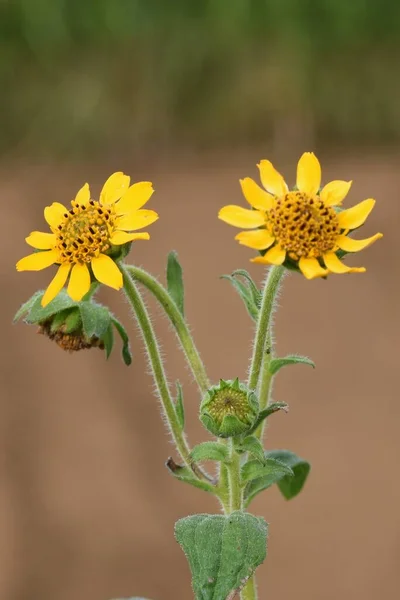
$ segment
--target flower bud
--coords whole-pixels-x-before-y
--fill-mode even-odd
[[[259,404],[256,394],[248,389],[244,384],[239,382],[238,378],[233,381],[231,380],[225,381],[221,379],[219,385],[211,387],[206,393],[200,407],[200,419],[206,429],[216,436],[224,438],[233,437],[246,433],[252,428],[256,421],[259,411]]]

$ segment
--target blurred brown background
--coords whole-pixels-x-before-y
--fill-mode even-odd
[[[397,475],[399,407],[397,375],[400,332],[398,298],[399,152],[398,40],[400,10],[388,2],[356,1],[352,3],[304,2],[304,11],[294,2],[217,2],[196,6],[181,2],[167,9],[161,2],[0,2],[1,149],[0,192],[3,200],[1,248],[3,343],[1,347],[0,597],[9,600],[102,600],[139,595],[156,600],[191,599],[187,562],[173,537],[173,522],[187,514],[219,510],[213,499],[170,478],[163,463],[174,451],[165,434],[139,340],[122,295],[106,290],[100,294],[130,330],[134,361],[129,369],[122,364],[118,346],[107,363],[99,350],[68,355],[28,326],[9,324],[19,304],[50,280],[50,273],[16,274],[13,264],[28,251],[23,237],[43,225],[43,206],[54,201],[67,202],[86,180],[96,194],[111,171],[124,170],[135,180],[153,180],[156,191],[149,206],[160,212],[160,220],[151,228],[152,240],[135,244],[129,259],[163,279],[167,251],[177,249],[185,272],[187,316],[212,380],[246,375],[253,326],[238,298],[220,275],[244,266],[260,282],[264,271],[247,262],[252,253],[234,243],[234,230],[215,219],[220,205],[242,202],[238,177],[255,176],[259,158],[270,158],[293,184],[296,162],[303,150],[315,150],[322,161],[324,179],[354,179],[349,205],[370,196],[379,201],[361,237],[383,230],[384,239],[351,261],[367,267],[368,273],[309,282],[294,274],[286,279],[276,322],[278,353],[298,352],[312,357],[318,368],[292,367],[279,373],[273,398],[289,402],[291,413],[273,417],[268,435],[268,448],[290,448],[313,463],[310,477],[300,497],[286,503],[274,488],[257,499],[252,509],[270,522],[269,557],[259,570],[260,598],[355,599],[396,598],[399,585],[400,539],[400,483]],[[192,445],[205,437],[197,419],[199,398],[165,319],[149,299],[172,383],[178,376],[184,385],[189,437]]]

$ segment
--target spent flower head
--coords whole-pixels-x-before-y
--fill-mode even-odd
[[[302,155],[298,163],[296,188],[290,191],[282,176],[268,160],[262,160],[258,166],[264,190],[252,178],[246,178],[240,181],[243,193],[252,208],[246,209],[239,206],[229,205],[222,208],[219,213],[219,218],[229,224],[246,230],[237,234],[235,239],[241,244],[260,251],[262,255],[251,259],[255,263],[281,265],[298,268],[307,279],[326,276],[330,273],[357,273],[364,272],[365,268],[348,267],[339,258],[348,252],[359,252],[383,236],[380,232],[366,239],[358,240],[348,236],[349,232],[363,225],[375,204],[375,200],[368,199],[346,210],[340,210],[339,207],[349,191],[352,182],[340,181],[333,181],[327,184],[321,189],[321,169],[319,161],[313,153],[306,152]]]
[[[142,209],[153,193],[153,188],[151,182],[141,182],[130,185],[130,177],[121,172],[116,172],[110,176],[103,186],[99,200],[92,200],[87,182],[78,192],[69,209],[57,202],[45,208],[44,216],[50,228],[50,233],[34,231],[26,238],[26,242],[38,251],[19,260],[16,266],[18,271],[38,271],[55,264],[59,265],[57,272],[42,298],[42,305],[45,306],[58,295],[69,277],[67,292],[73,300],[80,301],[89,290],[92,278],[115,289],[120,289],[123,284],[122,274],[115,261],[124,245],[136,240],[149,240],[148,232],[135,233],[158,219],[158,215],[155,211]]]

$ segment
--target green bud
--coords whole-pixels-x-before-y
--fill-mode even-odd
[[[200,406],[200,419],[206,429],[218,437],[226,438],[233,437],[243,434],[251,430],[257,419],[259,411],[259,405],[257,397],[255,393],[251,391],[238,379],[226,381],[221,379],[219,385],[211,387],[207,392]]]

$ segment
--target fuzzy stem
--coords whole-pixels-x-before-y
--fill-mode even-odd
[[[183,316],[165,288],[157,279],[139,267],[128,265],[126,269],[132,277],[144,285],[155,297],[161,305],[171,321],[175,329],[182,348],[195,379],[200,389],[203,394],[207,391],[210,385],[205,368],[190,332],[187,324]]]
[[[271,324],[266,343],[266,353],[265,351],[260,378],[259,395],[260,407],[260,411],[264,410],[269,405],[273,380],[273,376],[270,372],[270,364],[273,357],[273,348],[271,330]],[[263,436],[267,421],[267,419],[264,419],[257,429],[254,435],[261,440]]]
[[[187,466],[191,466],[189,458],[190,449],[187,443],[179,424],[167,382],[158,344],[151,321],[144,303],[125,265],[119,264],[120,268],[123,274],[124,282],[124,290],[128,300],[136,316],[147,352],[157,390],[160,398],[166,420],[177,449],[182,459]]]
[[[258,596],[257,592],[257,588],[256,584],[255,575],[253,574],[249,579],[242,591],[241,594],[241,600],[257,600]]]
[[[258,386],[260,374],[264,356],[266,341],[268,334],[273,311],[275,298],[278,290],[280,282],[285,270],[283,266],[271,266],[265,283],[260,311],[257,326],[249,377],[248,385],[251,390],[256,390]]]
[[[240,470],[241,464],[239,455],[236,451],[232,437],[229,441],[231,450],[230,457],[230,462],[227,466],[228,471],[229,487],[230,501],[229,506],[231,512],[238,510],[242,510],[242,493],[240,477]]]

